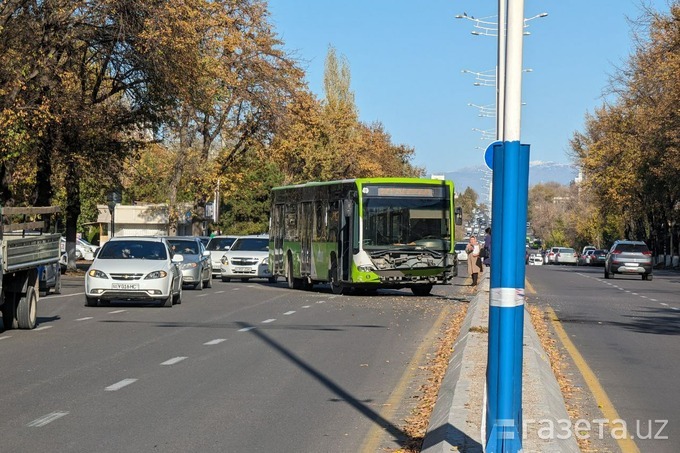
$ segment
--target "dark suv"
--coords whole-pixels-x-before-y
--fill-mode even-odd
[[[604,275],[604,279],[613,278],[615,273],[624,274],[641,274],[643,280],[652,280],[652,258],[651,253],[645,243],[641,241],[625,241],[621,240],[614,243],[606,256],[605,262]]]

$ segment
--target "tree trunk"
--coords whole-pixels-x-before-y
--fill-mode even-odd
[[[72,270],[76,270],[76,261],[75,246],[77,231],[77,223],[81,210],[81,206],[79,182],[77,165],[72,157],[67,164],[65,182],[67,195],[66,199],[67,201],[65,220],[66,226],[66,251],[68,255],[68,269]]]

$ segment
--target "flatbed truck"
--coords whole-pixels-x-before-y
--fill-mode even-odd
[[[51,234],[44,232],[50,228],[44,220],[35,220],[53,215],[59,211],[58,207],[0,207],[0,277],[0,308],[4,329],[33,329],[36,325],[39,294],[38,267],[58,262],[60,257],[60,234]]]

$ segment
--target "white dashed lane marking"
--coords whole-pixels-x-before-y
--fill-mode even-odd
[[[2,336],[1,335],[0,340],[4,340],[12,337],[9,335],[5,335],[7,336]]]
[[[187,357],[179,356],[181,357],[176,357],[168,360],[160,364],[162,365],[167,366],[176,364],[186,359],[187,359]]]
[[[38,331],[45,330],[52,328],[54,326],[43,326],[41,327],[35,328],[34,331]]]
[[[203,294],[195,296],[198,298],[201,297],[206,297],[210,294]]]
[[[238,332],[247,332],[256,328],[252,326],[250,327],[243,328],[238,330]]]
[[[110,314],[114,314],[123,313],[127,311],[125,310],[114,310],[116,311],[107,312]]]
[[[304,305],[306,306],[302,306],[302,308],[307,309],[307,308],[311,308],[311,306],[309,305]]]
[[[106,391],[116,391],[121,389],[137,381],[137,379],[136,379],[128,378],[130,379],[125,379],[120,381],[105,388]]]
[[[261,322],[263,323],[271,323],[276,321],[276,319],[271,318],[263,321]]]
[[[224,290],[219,290],[221,291],[216,291],[215,294],[221,294],[225,292]]]
[[[227,340],[225,339],[216,339],[209,341],[203,344],[206,345],[216,345],[221,343]]]
[[[284,315],[291,315],[297,312],[293,310],[294,311],[289,311],[284,313]]]
[[[93,317],[82,317],[84,318],[79,318],[74,321],[83,321],[93,319]]]
[[[69,412],[61,411],[56,411],[39,418],[31,422],[26,426],[31,427],[41,427],[46,425],[64,416],[69,414]]]

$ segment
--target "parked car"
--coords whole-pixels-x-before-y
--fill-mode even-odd
[[[159,301],[165,308],[182,302],[182,273],[177,265],[184,260],[180,253],[171,257],[167,244],[159,237],[115,237],[108,240],[100,249],[85,276],[85,294],[87,306],[97,306],[100,301],[113,300],[140,300]]]
[[[193,285],[193,289],[202,290],[204,286],[209,289],[212,285],[212,265],[209,251],[207,251],[199,237],[185,236],[178,236],[176,237],[163,237],[171,252],[171,256],[179,252],[183,257],[183,261],[179,266],[183,276],[183,283]]]
[[[457,256],[458,261],[467,261],[468,257],[468,255],[466,251],[466,249],[468,242],[456,242],[454,245],[454,250]]]
[[[645,243],[641,241],[633,241],[619,240],[613,244],[606,256],[604,267],[604,279],[613,278],[615,274],[638,274],[642,276],[642,280],[652,280],[652,255]]]
[[[607,252],[606,250],[602,250],[598,249],[599,250],[594,250],[590,256],[590,259],[589,264],[592,266],[604,266],[606,258]]]
[[[90,261],[94,260],[94,256],[98,246],[92,244],[85,240],[80,238],[76,238],[76,246],[75,255],[77,260],[82,259]],[[66,250],[66,238],[61,236],[60,250],[63,254]]]
[[[61,262],[55,263],[44,265],[38,267],[39,294],[41,297],[47,295],[52,289],[55,294],[61,294]]]
[[[219,277],[221,274],[221,259],[225,252],[230,249],[232,245],[239,236],[215,236],[211,238],[206,247],[210,254],[212,266],[212,271],[213,277]]]
[[[528,263],[530,265],[542,265],[544,264],[543,260],[544,260],[543,256],[539,253],[534,253],[530,255]]]
[[[557,254],[560,247],[552,247],[546,254],[546,264],[555,264],[555,260],[556,254]]]
[[[592,254],[594,251],[594,249],[589,249],[584,252],[579,256],[578,260],[577,265],[590,265],[591,258]]]
[[[554,264],[569,264],[576,265],[578,261],[578,254],[573,248],[569,248],[559,247],[554,259]]]
[[[266,278],[272,283],[276,282],[276,277],[271,274],[268,267],[269,245],[269,239],[268,235],[252,235],[250,236],[243,236],[236,239],[229,250],[224,253],[221,259],[221,277],[222,281],[227,282],[234,278],[239,278],[243,281],[247,281],[251,278]]]
[[[598,248],[592,245],[586,245],[588,246],[584,246],[581,253],[581,256],[585,255],[589,250],[595,250]]]

